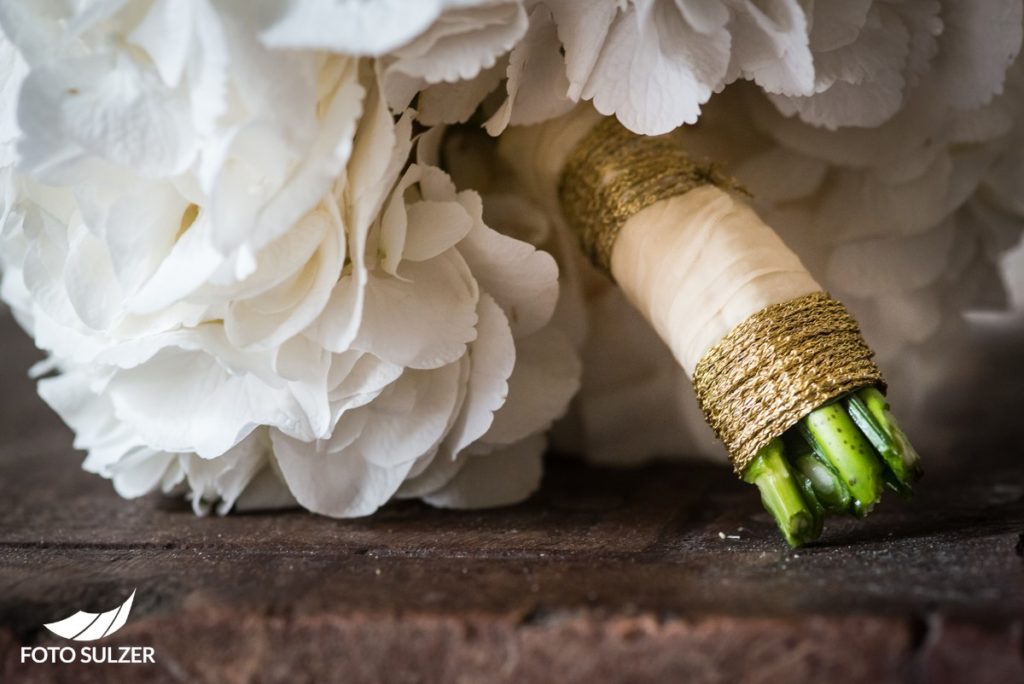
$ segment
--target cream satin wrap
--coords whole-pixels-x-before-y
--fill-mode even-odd
[[[645,316],[691,378],[697,363],[707,350],[747,318],[765,307],[822,290],[794,254],[749,206],[715,186],[703,186],[678,197],[658,201],[630,218],[620,230],[612,255],[612,273],[631,303]]]

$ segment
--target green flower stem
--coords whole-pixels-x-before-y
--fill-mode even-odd
[[[921,474],[920,458],[897,423],[884,396],[877,388],[869,387],[849,394],[839,400],[815,409],[781,437],[774,440],[761,450],[743,474],[743,480],[758,485],[765,508],[771,513],[787,542],[794,548],[815,539],[820,535],[826,513],[866,516],[879,499],[885,485],[905,496],[911,494],[911,485]]]
[[[801,487],[788,462],[780,439],[775,439],[759,451],[757,455],[743,473],[744,480],[757,486],[760,491],[764,506],[774,518],[780,530],[790,546],[797,547],[817,537],[821,527],[821,515],[808,504],[801,491]]]
[[[850,416],[880,455],[895,480],[897,492],[910,493],[912,483],[921,476],[920,457],[896,422],[890,410],[887,400],[877,388],[870,387],[848,395],[844,401]]]
[[[849,491],[840,478],[835,472],[819,461],[817,457],[811,453],[808,446],[808,452],[791,456],[790,460],[798,471],[804,475],[810,482],[816,498],[827,512],[842,514],[850,512],[852,503],[852,497]]]
[[[801,433],[821,460],[832,468],[840,477],[852,496],[851,512],[860,517],[867,515],[880,497],[884,486],[883,467],[870,442],[866,439],[841,403],[833,403],[815,409],[798,423]]]
[[[790,470],[803,496],[804,501],[812,515],[812,526],[802,543],[816,539],[820,536],[823,528],[826,511],[821,501],[817,498],[811,478],[798,469],[790,462]]]

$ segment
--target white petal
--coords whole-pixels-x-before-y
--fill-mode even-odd
[[[828,239],[843,239],[913,235],[930,230],[949,213],[950,207],[946,204],[953,164],[947,155],[939,157],[918,176],[901,183],[887,182],[870,173],[833,171],[833,182],[822,199],[817,218],[818,225],[833,227]]]
[[[27,3],[17,0],[3,0],[0,4],[0,25],[6,38],[14,44],[31,65],[54,59],[54,46],[61,46],[69,9],[64,3],[42,1]]]
[[[772,202],[783,202],[808,197],[819,188],[825,177],[827,165],[822,161],[776,146],[762,153],[749,157],[736,167],[735,172],[737,178],[760,200]],[[783,168],[786,173],[779,173]]]
[[[499,135],[507,125],[532,125],[561,115],[572,109],[575,102],[566,95],[569,85],[565,72],[565,64],[550,11],[539,4],[531,11],[529,29],[523,39],[511,52],[507,69],[507,88],[508,96],[505,102],[485,124],[486,130],[492,135]]]
[[[486,455],[470,457],[452,480],[440,489],[424,497],[424,501],[438,507],[471,509],[511,505],[523,501],[538,489],[543,471],[543,453],[547,442],[543,436],[535,436]]]
[[[240,282],[232,280],[224,285],[207,285],[191,299],[212,303],[253,298],[264,293],[292,279],[308,264],[326,240],[331,239],[338,243],[335,236],[328,237],[330,233],[339,234],[343,232],[328,211],[315,210],[296,222],[285,234],[262,249],[257,253],[253,272]]]
[[[405,196],[407,189],[419,182],[424,172],[423,167],[413,163],[397,183],[380,218],[380,228],[369,236],[371,252],[376,251],[376,259],[385,273],[395,275],[399,263],[401,259],[408,230],[408,219]],[[371,244],[376,239],[376,245]]]
[[[471,457],[466,450],[460,454],[450,457],[431,454],[418,461],[396,493],[396,499],[421,498],[438,490],[452,480],[465,463]]]
[[[469,119],[486,96],[494,90],[505,76],[507,60],[503,58],[497,61],[493,67],[483,70],[474,78],[453,83],[442,83],[429,85],[420,91],[417,99],[418,121],[427,126],[435,126],[441,124],[464,123]]]
[[[230,369],[224,365],[227,348],[221,345],[215,355],[204,351],[167,347],[136,367],[118,372],[107,387],[118,418],[132,425],[148,445],[168,451],[194,451],[204,458],[213,458],[227,451],[259,425],[270,425],[296,435],[311,435],[317,431],[308,424],[300,406],[286,386],[269,386],[254,374]]]
[[[210,243],[211,227],[205,212],[201,212],[195,221],[177,241],[171,251],[142,288],[126,300],[125,307],[130,312],[141,314],[153,313],[183,299],[200,287],[223,262],[223,258]]]
[[[892,7],[907,27],[910,34],[909,41],[909,51],[905,68],[908,90],[916,88],[920,85],[938,52],[938,40],[945,28],[941,16],[942,9],[940,3],[900,3]]]
[[[477,339],[469,346],[469,358],[471,367],[465,399],[458,417],[448,434],[440,452],[440,457],[450,459],[487,432],[494,420],[494,414],[506,401],[509,391],[508,380],[515,366],[516,349],[508,324],[502,311],[488,295],[482,293],[478,307],[479,321],[477,327]]]
[[[122,496],[139,496],[153,489],[169,462],[168,456],[147,447],[136,433],[126,424],[116,418],[111,401],[102,394],[103,386],[102,380],[84,369],[71,369],[59,376],[39,382],[39,395],[54,409],[75,433],[74,447],[89,451],[83,465],[84,470],[115,480],[114,485]]]
[[[348,169],[350,182],[346,190],[344,208],[352,269],[339,280],[323,313],[309,333],[329,350],[339,352],[348,350],[362,322],[365,290],[368,278],[365,253],[368,230],[407,161],[411,145],[411,118],[405,114],[395,124],[376,87],[370,88],[365,114],[361,119]],[[327,206],[340,229],[342,222],[338,208],[327,202]]]
[[[112,324],[120,312],[123,295],[115,277],[108,253],[102,242],[84,230],[79,230],[69,246],[68,259],[64,275],[64,285],[67,289],[69,299],[83,322],[92,329],[103,330]]]
[[[385,85],[390,73],[420,79],[429,84],[470,79],[495,64],[499,56],[509,51],[526,32],[528,23],[525,10],[518,1],[497,0],[486,5],[456,9],[449,12],[432,28],[407,45],[394,52],[394,61],[390,60],[385,73]]]
[[[1002,92],[1006,71],[1020,51],[1024,26],[1022,4],[1014,0],[978,0],[970,3],[943,2],[942,18],[944,29],[940,42],[934,78],[936,86],[945,92],[947,103],[958,109],[971,109],[986,104],[995,95]]]
[[[315,443],[300,442],[272,431],[275,455],[288,486],[301,505],[319,513],[340,517],[367,515],[384,503],[395,493],[418,458],[436,448],[450,422],[459,395],[458,387],[461,376],[461,364],[452,364],[441,369],[430,371],[408,371],[371,403],[345,414],[330,441]]]
[[[310,143],[300,163],[292,170],[288,180],[261,211],[255,239],[259,245],[263,235],[276,236],[307,212],[322,198],[351,156],[357,120],[362,112],[362,102],[366,90],[355,80],[356,70],[352,64],[350,75],[343,80],[329,104],[321,122],[318,134]]]
[[[358,454],[345,452],[335,453],[329,452],[325,444],[299,441],[275,431],[271,431],[275,459],[291,494],[300,505],[313,512],[339,518],[364,516],[372,513],[389,500],[400,485],[412,465],[412,461],[385,467],[364,460]]]
[[[529,335],[541,328],[550,320],[558,299],[558,266],[550,254],[536,249],[530,244],[501,234],[479,223],[457,247],[465,259],[482,289],[492,296],[503,309],[516,337]]]
[[[268,436],[262,431],[257,431],[216,459],[203,459],[191,454],[181,457],[182,467],[192,492],[193,506],[197,513],[204,512],[206,502],[217,502],[217,510],[221,515],[230,510],[240,495],[260,469],[265,466],[270,448]]]
[[[232,342],[241,347],[257,346],[261,348],[277,347],[290,337],[301,332],[319,316],[327,304],[341,272],[342,258],[336,237],[332,232],[328,234],[313,257],[294,278],[252,299],[237,301],[230,305],[225,320],[225,331]]]
[[[195,136],[188,125],[188,116],[183,103],[153,75],[125,57],[94,56],[34,69],[25,81],[19,101],[18,121],[26,136],[19,148],[26,170],[42,174],[64,162],[63,156],[75,150],[70,145],[114,163],[129,166],[149,175],[172,175],[185,169],[197,152]],[[53,141],[60,141],[62,145],[54,150],[49,148]]]
[[[642,25],[639,11],[628,13],[614,25],[589,82],[583,92],[583,98],[592,98],[596,109],[607,116],[613,114],[629,129],[640,134],[655,135],[665,133],[684,123],[696,123],[702,105],[724,78],[728,66],[730,37],[724,26],[710,34],[702,34],[687,23],[674,6],[667,3],[656,3],[648,20]]]
[[[148,52],[165,84],[172,88],[177,86],[183,76],[192,43],[192,39],[195,3],[188,0],[173,2],[169,0],[156,0],[137,27],[133,30],[129,37],[131,41]]]
[[[111,403],[93,389],[92,384],[96,379],[83,369],[72,369],[54,377],[41,380],[38,385],[39,396],[56,412],[75,433],[74,447],[92,451],[95,447],[99,453],[96,458],[91,452],[89,458],[92,462],[87,470],[109,476],[109,466],[115,463],[134,447],[140,446],[130,438],[135,435],[124,435],[127,431],[116,421]]]
[[[574,0],[546,0],[545,4],[550,8],[557,27],[557,34],[565,50],[566,75],[570,84],[567,92],[568,98],[577,101],[581,98],[582,92],[594,69],[614,18],[618,11],[618,3],[614,0],[594,0],[585,3]]]
[[[217,122],[228,107],[228,81],[230,73],[231,59],[227,36],[221,23],[222,17],[206,0],[196,0],[195,11],[194,42],[187,67],[193,123],[197,131],[204,134],[216,132]],[[172,3],[176,9],[179,3]]]
[[[147,449],[141,449],[116,464],[111,470],[111,476],[115,489],[119,495],[125,498],[135,498],[149,493],[158,487],[168,468],[177,457],[173,454]]]
[[[14,45],[0,34],[0,167],[11,167],[17,162],[16,143],[22,132],[17,123],[17,104],[23,80],[28,75],[28,66]]]
[[[851,44],[856,40],[867,20],[867,16],[874,0],[845,0],[841,3],[830,2],[814,3],[811,25],[811,47],[816,52],[823,52],[836,49]]]
[[[346,190],[345,217],[352,245],[350,250],[354,259],[361,260],[363,256],[361,248],[370,224],[378,215],[388,195],[407,163],[411,147],[411,134],[412,120],[409,114],[403,114],[396,123],[381,97],[378,88],[370,88],[365,109],[366,113],[360,120],[348,169],[349,184]]]
[[[761,3],[743,0],[734,4],[733,20],[730,25],[732,36],[732,71],[757,82],[765,91],[793,95],[809,95],[813,93],[815,81],[814,59],[810,51],[807,19],[798,0],[777,0]]]
[[[213,246],[226,257],[244,245],[250,252],[264,245],[253,240],[261,205],[267,196],[283,184],[298,152],[290,146],[283,132],[261,122],[241,127],[233,132],[222,164],[212,186],[207,204]],[[263,242],[268,241],[271,236],[263,236]],[[288,229],[286,224],[278,229]]]
[[[340,353],[348,351],[359,330],[363,316],[365,293],[368,276],[365,269],[355,269],[353,273],[344,275],[335,286],[322,313],[308,333],[327,350]]]
[[[952,143],[981,143],[990,141],[1005,135],[1009,132],[1013,125],[1012,115],[1008,110],[1002,107],[993,105],[968,112],[960,113],[953,117],[949,125],[948,140]]]
[[[360,458],[385,466],[414,460],[436,448],[454,419],[464,388],[463,363],[457,363],[429,371],[407,371],[371,402],[342,416],[339,427],[343,427],[347,421],[354,420],[363,422],[361,430],[353,441],[343,447],[346,454],[358,454]]]
[[[846,126],[869,127],[877,126],[891,118],[902,105],[906,79],[903,72],[910,49],[910,36],[903,22],[890,10],[875,4],[869,14],[867,22],[855,42],[835,50],[816,54],[817,93],[807,97],[772,96],[772,100],[785,115],[797,115],[806,122],[830,129]]]
[[[401,366],[388,363],[372,355],[352,351],[333,355],[328,382],[331,400],[345,403],[346,407],[363,405],[377,396],[389,385],[401,377],[404,370]],[[359,398],[356,402],[350,401],[354,398]]]
[[[930,231],[910,237],[897,236],[839,244],[830,257],[826,276],[829,284],[837,289],[858,297],[883,297],[897,292],[918,289],[933,283],[941,277],[949,260],[954,233],[954,221],[946,221]]]
[[[400,0],[377,0],[369,2],[330,4],[312,0],[288,0],[273,22],[261,34],[260,39],[269,46],[279,48],[316,48],[357,55],[381,55],[402,46],[429,27],[439,14],[444,4],[441,0],[418,0],[411,2]]]
[[[325,386],[324,381],[331,363],[331,355],[313,341],[301,335],[297,335],[282,343],[276,350],[273,369],[281,378],[291,382]]]
[[[118,279],[127,294],[134,293],[157,269],[162,259],[168,255],[172,248],[189,206],[187,201],[169,184],[146,184],[138,190],[126,192],[113,203],[106,221],[104,233],[113,267]]]
[[[366,287],[363,320],[351,348],[371,353],[393,364],[413,368],[435,368],[455,361],[465,353],[467,343],[475,338],[477,287],[465,262],[452,250],[440,256],[424,262],[409,262],[403,265],[404,280],[385,275],[372,274]],[[400,324],[400,333],[395,329]]]
[[[452,247],[466,236],[473,227],[473,219],[462,205],[454,201],[444,202],[427,200],[413,203],[407,206],[408,232],[401,255],[404,260],[415,261],[425,261],[438,256]]]
[[[492,444],[508,444],[547,428],[564,413],[569,402],[579,388],[580,364],[575,351],[562,333],[553,327],[548,327],[528,337],[516,340],[516,364],[509,381],[509,395],[507,401],[496,413],[491,427],[481,439]]]

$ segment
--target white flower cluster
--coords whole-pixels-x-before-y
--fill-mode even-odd
[[[89,451],[84,468],[112,479],[122,496],[136,496],[155,489],[189,494],[196,510],[298,505],[329,516],[365,516],[395,496],[420,497],[440,507],[494,505],[520,500],[538,485],[545,432],[576,390],[579,367],[572,347],[550,321],[558,296],[558,271],[553,257],[485,225],[479,194],[457,190],[446,173],[428,163],[414,163],[414,112],[405,110],[412,92],[451,60],[431,53],[468,48],[459,31],[481,36],[474,57],[482,67],[515,36],[516,2],[474,8],[459,2],[290,4],[178,0],[27,3],[0,1],[3,112],[0,116],[4,196],[0,252],[4,296],[20,322],[49,354],[39,392],[76,432],[76,446]],[[324,43],[313,28],[333,26],[332,42]],[[463,67],[440,75],[474,76]]]
[[[696,121],[710,96],[738,79],[754,81],[782,113],[826,129],[879,126],[904,108],[911,92],[935,70],[942,71],[947,99],[963,110],[983,105],[1001,86],[1003,73],[1016,55],[1021,23],[1019,0],[819,0],[815,2],[791,0],[526,0],[527,22],[520,12],[506,22],[504,34],[476,19],[478,35],[495,36],[490,45],[502,49],[512,37],[522,36],[510,51],[495,60],[496,50],[481,62],[478,41],[464,41],[461,51],[437,49],[436,38],[418,42],[417,61],[401,69],[410,88],[427,85],[422,105],[433,121],[463,121],[504,76],[503,103],[492,110],[487,130],[497,134],[508,124],[532,124],[564,113],[576,103],[589,100],[603,114],[616,116],[626,127],[641,134],[659,134]],[[511,2],[493,2],[490,16],[513,15]],[[476,73],[482,63],[488,67],[468,81],[466,74]],[[447,69],[438,67],[443,54]],[[446,25],[445,35],[455,35]]]

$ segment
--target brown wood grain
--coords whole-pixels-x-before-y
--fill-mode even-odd
[[[867,681],[1024,681],[1024,480],[1019,462],[1022,444],[1006,426],[1020,425],[1017,383],[975,388],[984,418],[953,411],[939,415],[955,435],[911,503],[888,500],[866,521],[842,520],[830,525],[819,544],[793,552],[778,539],[753,490],[723,468],[693,464],[665,465],[625,471],[591,468],[570,459],[551,459],[542,491],[523,505],[486,512],[439,511],[411,501],[394,504],[368,519],[340,521],[294,512],[195,518],[184,503],[151,497],[129,502],[116,497],[108,482],[80,471],[81,455],[71,448],[71,434],[37,397],[24,369],[39,355],[6,317],[0,321],[0,646],[0,681],[417,682]],[[138,589],[129,624],[102,644],[154,646],[156,665],[52,666],[19,663],[21,645],[67,645],[40,626],[77,610],[107,610]],[[1015,358],[1020,339],[1007,334],[989,339],[993,354]]]

